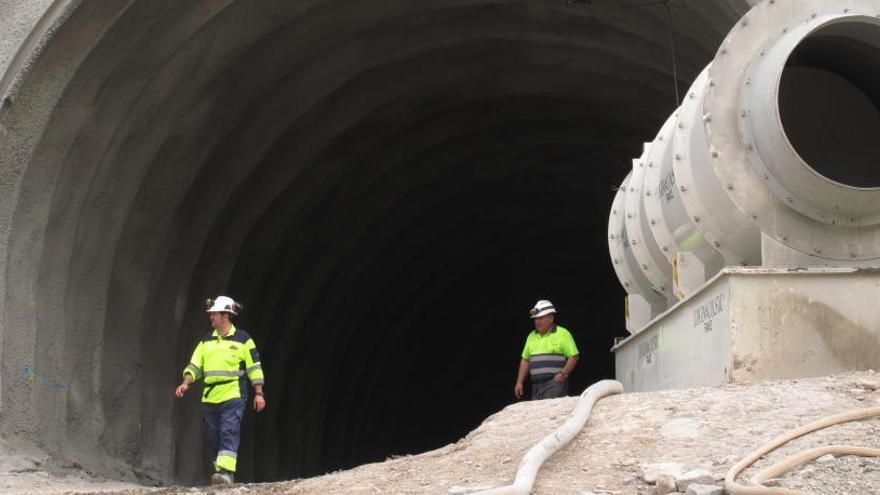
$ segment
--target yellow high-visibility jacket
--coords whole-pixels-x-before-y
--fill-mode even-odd
[[[204,378],[205,387],[202,396],[202,403],[218,403],[241,397],[245,394],[244,385],[245,374],[253,385],[265,383],[259,355],[253,340],[245,331],[232,327],[226,337],[221,337],[217,330],[205,336],[197,345],[189,363],[183,371],[183,375],[190,374],[194,381]]]

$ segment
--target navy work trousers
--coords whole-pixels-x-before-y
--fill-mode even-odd
[[[567,396],[568,386],[568,380],[563,381],[561,384],[557,383],[551,378],[551,379],[539,382],[532,382],[532,400],[538,400],[562,397]]]
[[[240,442],[240,429],[245,406],[245,402],[241,397],[216,404],[203,403],[203,424],[205,444],[210,461],[216,471],[225,470],[235,472],[237,453]]]

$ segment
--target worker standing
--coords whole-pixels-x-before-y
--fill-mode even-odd
[[[201,339],[194,351],[189,363],[183,371],[183,381],[175,390],[176,397],[182,398],[192,382],[204,377],[204,389],[202,395],[205,443],[213,464],[212,484],[233,484],[236,467],[237,453],[240,441],[240,428],[247,398],[247,389],[244,379],[246,374],[255,389],[253,408],[260,413],[265,407],[263,389],[264,378],[259,356],[252,338],[244,331],[235,327],[231,319],[241,311],[242,306],[228,296],[220,296],[215,299],[207,299],[207,311],[213,331]]]
[[[566,329],[556,324],[556,309],[549,300],[539,300],[530,311],[535,328],[528,336],[522,352],[514,392],[516,398],[522,398],[524,381],[527,373],[530,375],[532,388],[532,400],[538,400],[566,396],[568,387],[568,378],[577,364],[579,353],[571,333]]]

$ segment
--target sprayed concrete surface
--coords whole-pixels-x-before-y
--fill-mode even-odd
[[[622,333],[621,291],[605,258],[605,212],[630,159],[677,104],[675,85],[685,89],[750,3],[744,0],[675,0],[665,6],[645,1],[409,0],[148,0],[52,2],[45,25],[38,22],[50,2],[1,0],[0,64],[7,68],[0,121],[0,433],[30,440],[49,453],[106,476],[194,483],[202,477],[197,399],[175,400],[171,393],[197,339],[206,332],[203,299],[226,292],[246,304],[239,324],[253,335],[263,356],[268,404],[265,413],[245,417],[241,478],[261,481],[302,477],[447,444],[508,403],[516,358],[530,326],[524,308],[550,296],[585,353],[574,379],[578,387],[610,375],[610,342]],[[471,336],[469,346],[456,345],[461,331]]]
[[[538,474],[533,494],[580,494],[586,492],[627,495],[652,495],[654,487],[642,479],[646,466],[659,463],[678,464],[682,472],[703,467],[719,481],[730,466],[756,448],[782,433],[828,415],[880,405],[880,376],[872,371],[798,380],[780,380],[680,390],[624,394],[599,400],[582,432],[568,446],[550,458]],[[353,493],[450,494],[471,488],[501,485],[512,482],[518,463],[527,450],[564,421],[577,399],[569,398],[514,404],[493,415],[464,438],[441,449],[367,465],[314,478],[266,484],[243,484],[223,489],[200,487],[120,489],[115,494],[322,494]],[[778,481],[779,485],[829,495],[880,494],[880,463],[879,459],[844,456],[830,461],[809,463],[789,472]],[[880,448],[880,419],[872,419],[828,428],[789,443],[746,471],[745,477],[800,450],[826,444],[849,444]],[[82,493],[93,489],[57,483],[54,490],[39,493]],[[22,473],[22,481],[35,475]]]

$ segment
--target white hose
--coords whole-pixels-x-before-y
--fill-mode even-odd
[[[624,388],[620,382],[613,380],[602,380],[592,385],[583,392],[569,418],[558,428],[530,449],[522,460],[517,471],[514,482],[510,485],[477,492],[480,495],[525,495],[529,494],[533,486],[538,471],[546,459],[565,446],[581,431],[589,416],[594,403],[601,398],[610,395],[622,393]]]

